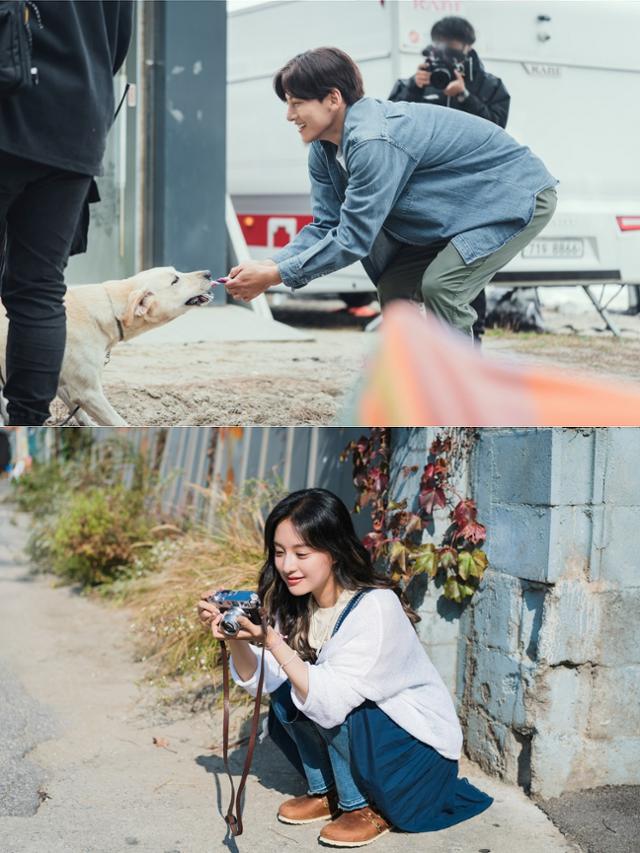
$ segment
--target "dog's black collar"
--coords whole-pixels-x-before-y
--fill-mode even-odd
[[[119,339],[119,343],[124,341],[124,329],[121,320],[117,315],[109,292],[106,289],[105,291],[108,298],[117,327]]]
[[[125,341],[124,340],[124,331],[121,320],[114,314],[118,330],[119,338],[119,342]]]

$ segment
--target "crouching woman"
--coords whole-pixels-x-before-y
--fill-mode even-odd
[[[462,735],[451,697],[417,637],[413,625],[418,619],[392,580],[375,574],[369,555],[356,536],[347,507],[330,491],[308,489],[292,493],[273,508],[265,524],[266,561],[260,573],[258,593],[268,616],[268,632],[241,617],[242,630],[232,641],[219,631],[220,612],[204,598],[199,603],[200,618],[217,638],[228,642],[234,681],[255,695],[259,676],[260,644],[265,646],[265,688],[271,698],[269,728],[271,736],[306,780],[308,794],[282,802],[277,818],[290,825],[330,820],[321,830],[318,841],[329,846],[361,846],[370,843],[394,827],[411,833],[443,829],[479,814],[491,805],[492,799],[457,775]]]

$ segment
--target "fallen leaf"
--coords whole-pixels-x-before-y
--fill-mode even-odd
[[[168,740],[164,738],[152,737],[153,744],[160,748],[164,748],[173,753],[177,754],[177,750],[170,749]]]

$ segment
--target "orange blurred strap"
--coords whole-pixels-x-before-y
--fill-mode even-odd
[[[469,340],[428,314],[424,316],[416,305],[406,302],[396,301],[385,310],[378,348],[368,368],[357,406],[357,420],[363,426],[640,426],[640,384],[600,379],[589,375],[498,361],[481,353]]]

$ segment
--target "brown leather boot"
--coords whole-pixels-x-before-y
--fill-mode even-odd
[[[322,844],[339,847],[357,847],[369,844],[388,832],[391,828],[391,824],[371,807],[367,806],[356,810],[342,813],[336,820],[322,829],[319,840]]]
[[[333,818],[339,814],[339,810],[335,791],[330,791],[325,795],[307,795],[290,799],[281,804],[277,816],[280,821],[289,824],[304,824]]]

